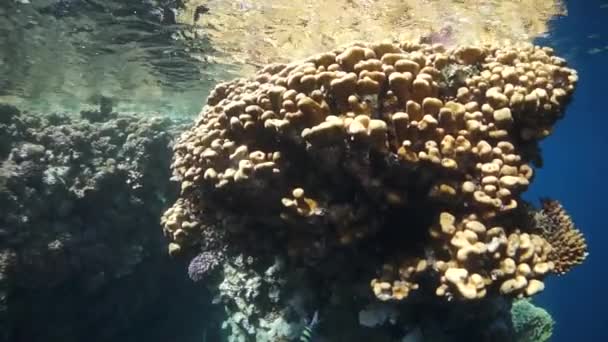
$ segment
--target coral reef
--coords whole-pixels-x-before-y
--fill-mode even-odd
[[[290,258],[304,262],[319,260],[332,249],[368,245],[380,248],[387,259],[379,277],[371,281],[375,295],[382,300],[407,298],[428,275],[438,283],[434,291],[439,296],[473,299],[486,297],[487,293],[529,297],[544,289],[543,277],[554,270],[559,248],[537,233],[520,196],[534,175],[532,163],[540,158],[535,143],[551,133],[552,126],[561,116],[576,83],[578,75],[548,48],[527,45],[508,47],[461,47],[446,49],[440,45],[387,43],[355,44],[290,64],[272,64],[260,70],[252,80],[241,79],[216,86],[194,127],[183,133],[174,148],[173,176],[181,182],[181,198],[164,217],[165,234],[172,240],[173,251],[202,242],[207,230],[225,230],[233,243],[256,253],[281,250],[274,246],[283,245]]]
[[[518,300],[513,303],[511,310],[512,321],[514,329],[516,342],[545,342],[550,340],[553,330],[554,322],[550,314],[545,310],[532,304],[529,300]]]
[[[411,301],[407,304],[379,302],[370,292],[365,280],[365,265],[348,262],[354,255],[335,255],[320,270],[304,267],[290,267],[286,260],[257,258],[240,255],[225,261],[217,279],[211,280],[207,277],[207,283],[217,295],[216,302],[222,304],[227,316],[224,323],[226,341],[298,341],[305,324],[318,309],[321,325],[314,331],[315,341],[365,341],[394,342],[416,337],[421,341],[455,342],[460,341],[483,341],[514,342],[514,333],[509,312],[510,301],[503,298],[485,299],[480,301],[456,303],[443,301],[435,296]]]
[[[0,106],[0,341],[81,341],[136,340],[169,340],[163,323],[152,328],[136,330],[138,325],[166,314],[170,317],[166,324],[179,325],[185,314],[176,308],[197,312],[208,308],[206,295],[185,276],[185,263],[169,259],[162,247],[165,243],[157,220],[168,202],[175,199],[176,192],[169,180],[170,144],[182,126],[172,120],[123,114],[83,113],[84,117],[95,117],[95,122],[65,115],[43,115],[23,112],[6,105]],[[172,330],[172,338],[181,334]],[[163,293],[172,293],[170,298]]]
[[[550,259],[554,261],[554,272],[561,275],[566,273],[576,266],[583,263],[588,255],[586,243],[582,233],[576,229],[572,220],[560,203],[554,200],[544,199],[542,202],[542,210],[535,215],[536,225],[540,233],[553,247],[550,253]]]
[[[423,341],[446,342],[472,341],[487,342],[521,342],[546,341],[551,335],[553,321],[547,312],[526,300],[517,300],[512,303],[510,299],[505,297],[486,298],[475,301],[448,302],[434,296],[403,302],[385,302],[374,300],[365,283],[361,265],[347,262],[352,256],[338,256],[323,266],[323,272],[334,275],[331,283],[323,282],[315,270],[303,267],[292,269],[280,259],[264,260],[239,255],[224,262],[220,278],[207,283],[216,294],[215,302],[223,304],[226,316],[223,326],[226,332],[224,337],[226,341],[298,341],[305,322],[317,308],[322,308],[319,312],[321,327],[315,331],[315,341],[355,341],[402,342]]]

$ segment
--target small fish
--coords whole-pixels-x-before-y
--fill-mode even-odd
[[[194,12],[193,19],[194,23],[195,23],[199,20],[202,15],[209,13],[210,9],[206,6],[205,5],[201,5],[196,7]]]
[[[312,318],[309,323],[305,326],[301,334],[299,341],[302,342],[314,342],[314,331],[319,322],[318,314],[318,310],[316,310]]]

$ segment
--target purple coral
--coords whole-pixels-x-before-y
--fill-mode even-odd
[[[220,263],[222,259],[221,253],[214,251],[204,251],[192,259],[188,267],[188,274],[191,279],[196,282],[201,281],[207,274],[215,269]]]

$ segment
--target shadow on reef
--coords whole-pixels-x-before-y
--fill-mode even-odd
[[[158,219],[167,202],[177,196],[169,181],[170,145],[179,124],[170,120],[112,113],[82,112],[83,119],[54,114],[45,116],[23,113],[11,106],[0,105],[0,341],[23,342],[50,341],[199,341],[205,333],[211,341],[218,337],[212,329],[218,313],[210,304],[210,294],[202,287],[192,282],[185,274],[186,263],[169,259],[163,247],[166,242],[160,232]]]
[[[318,312],[320,322],[314,330],[315,341],[330,342],[338,341],[359,342],[371,341],[380,342],[459,342],[463,341],[490,342],[547,342],[551,335],[553,322],[549,314],[525,300],[513,300],[502,297],[494,297],[472,302],[458,301],[446,302],[433,295],[425,296],[418,294],[402,302],[381,302],[374,299],[365,281],[365,275],[373,268],[374,260],[370,260],[366,263],[351,263],[356,256],[344,253],[329,256],[324,266],[315,269],[302,265],[289,265],[283,258],[246,257],[239,255],[224,261],[216,274],[207,275],[205,282],[216,296],[214,302],[223,305],[226,314],[222,326],[225,331],[223,341],[235,342],[254,341],[259,342],[298,341],[313,312]]]

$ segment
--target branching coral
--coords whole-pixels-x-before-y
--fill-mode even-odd
[[[586,242],[581,232],[576,229],[572,220],[560,203],[554,200],[544,199],[542,202],[542,210],[535,215],[536,225],[542,235],[553,247],[549,257],[555,266],[553,271],[560,275],[566,273],[576,266],[583,263],[588,254]]]
[[[269,64],[250,79],[240,79],[217,85],[193,128],[183,133],[174,148],[173,176],[181,182],[181,198],[171,210],[175,212],[200,212],[191,216],[188,230],[174,220],[165,221],[165,233],[173,242],[173,251],[202,240],[199,222],[213,218],[217,223],[210,228],[226,231],[234,243],[248,249],[288,253],[297,262],[321,257],[342,247],[363,245],[380,251],[386,262],[379,277],[372,281],[373,291],[379,299],[403,299],[422,286],[420,278],[430,276],[436,283],[436,295],[474,300],[493,292],[512,296],[530,296],[544,289],[543,277],[554,269],[552,245],[528,223],[520,195],[533,179],[532,161],[538,159],[536,142],[550,134],[553,124],[560,118],[579,77],[551,49],[528,45],[500,47],[461,47],[447,49],[440,45],[383,42],[375,44],[357,43],[289,64]]]

